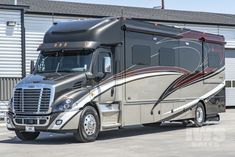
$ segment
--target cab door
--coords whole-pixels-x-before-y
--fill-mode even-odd
[[[96,62],[94,66],[95,71],[96,74],[101,73],[105,74],[104,75],[102,79],[99,82],[97,87],[100,94],[100,95],[98,98],[99,103],[111,103],[115,101],[115,94],[116,94],[115,90],[116,80],[114,79],[110,79],[114,74],[114,65],[113,59],[114,61],[114,55],[111,50],[112,49],[100,48],[98,50],[97,48],[96,61]],[[111,71],[108,73],[104,73],[104,67],[105,57],[110,57],[111,59]]]

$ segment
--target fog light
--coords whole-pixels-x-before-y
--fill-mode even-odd
[[[56,120],[55,124],[57,125],[61,125],[63,121],[61,120]]]

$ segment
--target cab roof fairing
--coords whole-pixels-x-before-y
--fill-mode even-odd
[[[111,43],[117,43],[121,41],[120,30],[121,32],[120,26],[121,28],[120,20],[117,18],[103,18],[101,19],[92,19],[76,21],[66,22],[59,22],[53,25],[46,33],[44,37],[43,44],[49,43],[66,42],[78,42],[91,41],[108,44]]]

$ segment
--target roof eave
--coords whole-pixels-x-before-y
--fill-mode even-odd
[[[7,9],[18,10],[22,10],[29,9],[29,6],[23,5],[16,5],[4,4],[0,4],[0,9]]]

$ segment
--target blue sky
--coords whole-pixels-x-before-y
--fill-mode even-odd
[[[222,13],[235,14],[235,0],[165,0],[165,5],[166,9],[185,10],[196,11],[213,12]],[[162,0],[57,0],[60,1],[71,1],[83,3],[105,4],[116,5],[129,6],[144,7],[151,8],[155,6],[159,6],[161,1]]]

